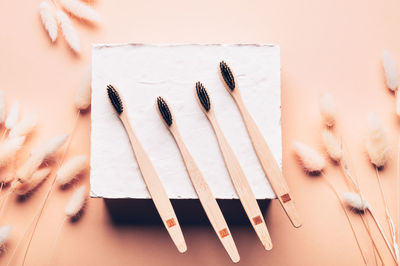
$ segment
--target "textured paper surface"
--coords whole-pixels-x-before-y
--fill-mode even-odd
[[[93,45],[92,80],[91,176],[91,196],[109,198],[150,198],[139,170],[125,130],[108,99],[105,86],[112,84],[118,88],[126,104],[128,115],[134,130],[149,156],[170,198],[197,198],[178,149],[171,135],[156,111],[155,102],[157,95],[165,98],[175,116],[175,121],[183,138],[216,198],[225,199],[237,198],[235,191],[221,155],[215,135],[209,122],[197,103],[194,92],[195,81],[201,81],[207,89],[218,121],[226,137],[238,159],[255,194],[258,199],[275,198],[274,194],[259,163],[239,112],[232,98],[223,85],[218,74],[219,61],[225,60],[234,72],[243,100],[266,139],[277,161],[281,166],[280,85],[280,52],[278,46],[270,45],[156,45],[134,44],[102,45]]]

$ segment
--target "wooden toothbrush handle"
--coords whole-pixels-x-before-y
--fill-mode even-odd
[[[237,104],[245,124],[252,143],[255,151],[265,173],[278,199],[294,227],[301,227],[301,219],[295,207],[294,200],[289,191],[289,189],[280,169],[268,145],[256,124],[244,104],[240,95],[233,96]]]
[[[209,220],[217,235],[231,259],[235,263],[239,261],[240,257],[231,233],[222,213],[216,200],[212,193],[211,189],[206,182],[200,170],[197,166],[194,160],[188,150],[186,146],[183,142],[180,136],[176,130],[173,134],[178,146],[180,151],[192,183],[196,191],[200,201],[204,209]]]
[[[238,161],[226,139],[213,113],[209,113],[208,116],[217,137],[219,145],[221,151],[227,168],[236,191],[247,215],[253,227],[264,246],[268,250],[272,249],[272,242],[265,222],[253,192]]]
[[[182,253],[187,250],[186,244],[177,218],[171,203],[165,190],[148,156],[144,150],[141,144],[138,140],[133,131],[127,116],[122,113],[120,117],[125,127],[139,167],[144,180],[157,210],[170,236],[180,252]]]

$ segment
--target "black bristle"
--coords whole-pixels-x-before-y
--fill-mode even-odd
[[[107,85],[107,90],[108,96],[112,104],[116,111],[119,115],[123,112],[123,105],[120,97],[116,89],[111,85]]]
[[[235,82],[234,77],[231,70],[227,64],[223,61],[221,62],[220,63],[220,70],[223,78],[229,88],[233,91],[235,88]]]
[[[208,112],[210,109],[210,100],[207,91],[201,82],[197,82],[196,85],[196,89],[197,95],[201,104],[206,111]]]
[[[173,121],[171,113],[169,108],[167,104],[163,98],[162,97],[158,97],[157,100],[157,105],[161,115],[168,126],[171,126]]]

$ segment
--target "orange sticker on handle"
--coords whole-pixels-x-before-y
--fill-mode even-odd
[[[170,218],[172,219],[168,219],[166,222],[166,223],[168,227],[169,228],[170,228],[176,225],[174,218]]]
[[[290,195],[286,193],[287,194],[282,195],[281,198],[282,202],[285,203],[291,200],[291,199]]]
[[[229,235],[229,233],[227,229],[225,228],[221,230],[220,229],[219,233],[221,237],[222,238],[223,238]]]
[[[262,218],[259,216],[255,216],[257,217],[253,217],[253,221],[255,225],[261,224],[262,222]]]

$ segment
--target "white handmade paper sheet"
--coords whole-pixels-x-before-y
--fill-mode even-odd
[[[92,78],[91,145],[91,196],[107,198],[149,198],[150,196],[143,181],[126,133],[107,96],[106,85],[111,84],[118,88],[126,104],[125,109],[131,121],[133,128],[149,156],[170,198],[192,199],[197,197],[191,183],[178,149],[172,137],[156,111],[155,102],[157,95],[165,98],[176,118],[174,122],[179,128],[183,139],[211,188],[216,198],[225,199],[237,198],[235,191],[221,155],[215,135],[209,122],[196,101],[194,87],[196,81],[201,81],[207,89],[217,118],[226,137],[238,159],[255,194],[257,199],[275,198],[275,196],[259,163],[239,112],[232,98],[223,85],[218,74],[220,61],[225,60],[233,71],[244,101],[267,141],[277,161],[281,165],[280,86],[280,51],[278,46],[270,45],[193,45],[99,44],[93,46]]]

